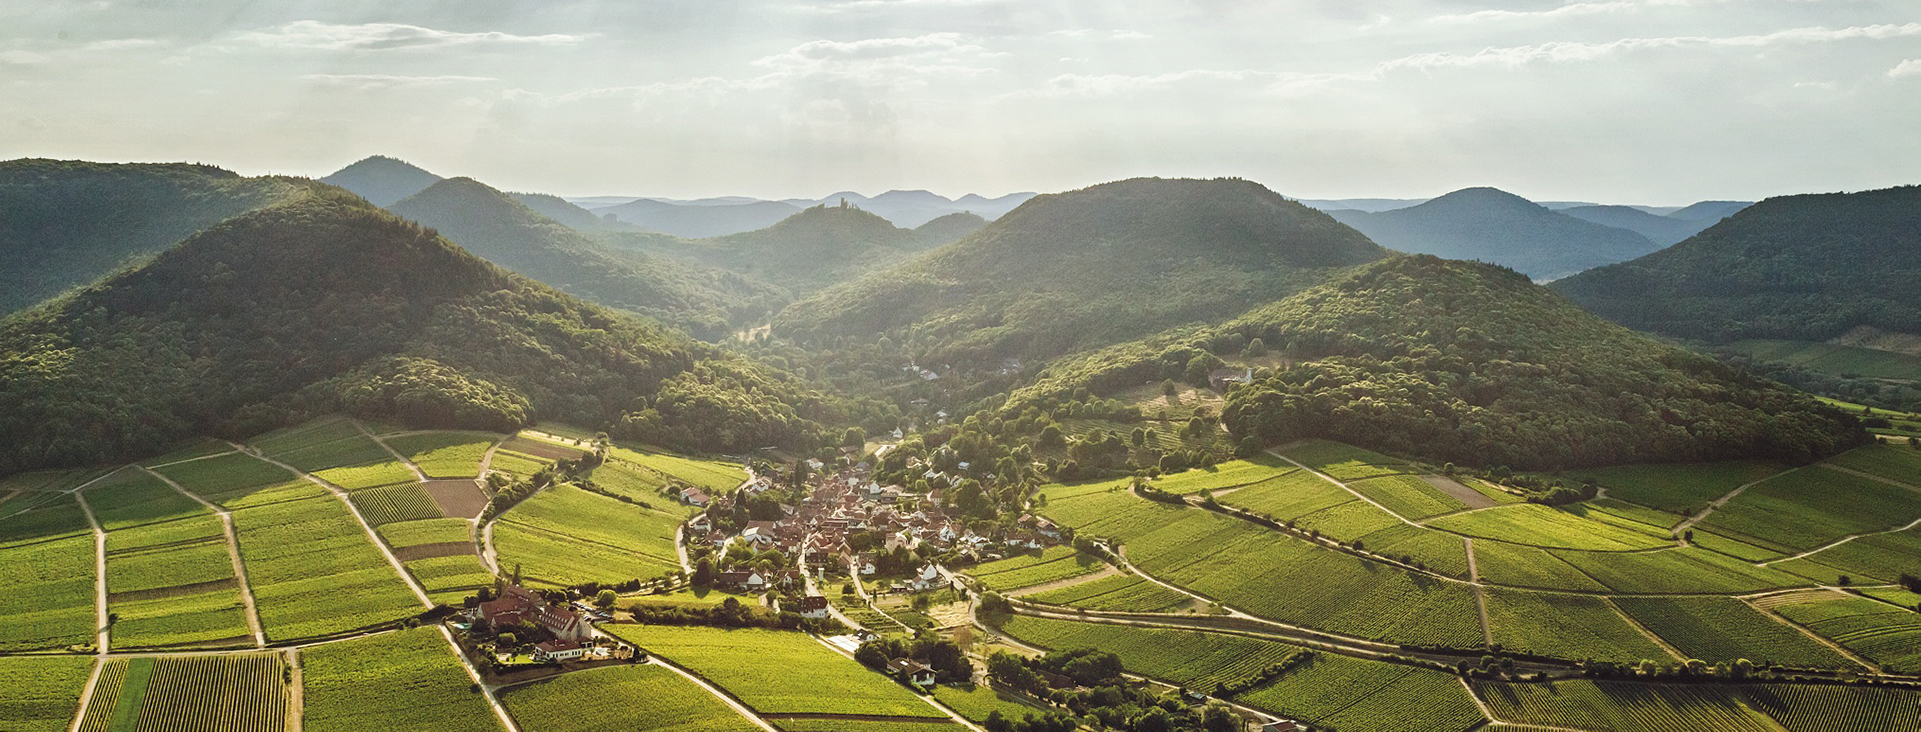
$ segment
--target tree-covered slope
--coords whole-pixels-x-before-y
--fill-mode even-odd
[[[1556,282],[1553,288],[1594,312],[1634,328],[1713,342],[1758,338],[1822,341],[1864,325],[1898,333],[1921,334],[1921,185],[1863,192],[1774,197],[1748,207],[1688,240],[1660,252]]]
[[[275,201],[299,186],[286,178],[248,178],[211,166],[188,164],[114,164],[36,159],[21,159],[0,163],[0,314],[20,310],[150,256],[202,228],[252,208]]]
[[[677,240],[641,235],[616,235],[623,246],[721,268],[778,285],[797,295],[814,292],[905,257],[923,246],[913,231],[898,228],[883,218],[853,206],[818,206],[804,209],[767,228],[710,239]]]
[[[375,155],[356,162],[319,180],[320,182],[344,188],[379,206],[386,206],[419,192],[441,180],[440,176],[401,160],[385,156]]]
[[[825,344],[839,338],[871,340],[881,333],[906,346],[921,362],[998,368],[1004,358],[1043,358],[1134,338],[1181,323],[1229,318],[1253,303],[1277,299],[1328,277],[1334,269],[1376,260],[1388,253],[1357,232],[1322,214],[1245,180],[1134,179],[1036,197],[973,235],[893,267],[879,270],[790,306],[775,320],[774,333],[805,343]]]
[[[715,237],[751,231],[768,227],[796,213],[800,208],[789,203],[774,201],[758,201],[718,204],[677,204],[647,199],[639,199],[629,203],[593,210],[604,218],[611,214],[614,221],[630,225],[641,230],[689,238]]]
[[[1749,457],[1804,461],[1831,454],[1866,439],[1855,420],[1784,387],[1605,322],[1510,269],[1412,254],[1383,261],[1211,328],[1188,330],[1110,348],[1058,363],[1010,400],[1008,411],[1016,415],[1029,406],[1055,407],[1083,387],[1098,395],[1167,378],[1206,377],[1206,365],[1236,354],[1256,339],[1281,358],[1278,368],[1260,370],[1252,384],[1229,389],[1222,419],[1237,438],[1252,435],[1267,443],[1319,436],[1394,452],[1471,465],[1542,469],[1635,462],[1691,461]]]
[[[306,192],[208,228],[141,266],[0,323],[0,474],[42,466],[83,464],[148,454],[195,433],[242,435],[320,412],[343,411],[426,426],[506,429],[541,417],[599,425],[619,434],[687,449],[726,450],[812,443],[832,405],[803,390],[792,379],[648,322],[591,305],[482,261],[428,230],[337,189],[316,185]]]
[[[932,248],[956,241],[974,233],[987,225],[988,221],[979,215],[969,212],[961,212],[946,215],[933,219],[913,229],[916,238],[922,248]]]
[[[603,219],[593,213],[558,196],[540,193],[510,193],[511,197],[540,214],[578,231],[589,232],[606,230],[620,225]]]
[[[394,213],[434,228],[463,248],[494,263],[596,303],[653,317],[711,341],[728,335],[734,322],[764,315],[781,300],[775,289],[735,274],[680,263],[636,252],[611,249],[537,212],[506,194],[468,178],[446,179],[389,207]]]
[[[1561,214],[1605,226],[1632,231],[1645,237],[1657,247],[1670,246],[1683,240],[1716,223],[1719,219],[1707,218],[1690,220],[1655,215],[1630,206],[1608,205],[1574,206],[1559,210]]]
[[[1491,188],[1468,188],[1414,206],[1377,213],[1343,210],[1332,214],[1385,247],[1403,252],[1432,254],[1446,258],[1482,261],[1510,267],[1537,279],[1555,279],[1598,266],[1627,260],[1655,251],[1657,245],[1637,233],[1591,222],[1550,210],[1518,196]]]

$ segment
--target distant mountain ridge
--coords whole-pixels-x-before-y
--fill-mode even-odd
[[[1415,206],[1378,213],[1334,211],[1331,216],[1357,229],[1381,245],[1403,252],[1431,254],[1447,258],[1483,261],[1510,267],[1537,279],[1554,279],[1606,264],[1623,261],[1654,251],[1660,247],[1641,234],[1587,221],[1545,208],[1518,196],[1491,188],[1471,188],[1456,191]]]
[[[926,236],[903,228],[859,207],[821,205],[802,209],[766,228],[718,237],[690,240],[637,235],[611,236],[607,240],[614,245],[728,270],[777,285],[796,295],[809,294],[900,259],[940,242],[929,241],[930,236],[938,238],[938,229]]]
[[[373,155],[356,162],[318,180],[325,183],[347,189],[377,206],[385,207],[423,190],[441,180],[440,176],[407,162],[387,156]]]

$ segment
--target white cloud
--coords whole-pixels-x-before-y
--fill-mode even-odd
[[[1640,6],[1637,2],[1616,1],[1612,2],[1579,2],[1544,11],[1517,11],[1494,9],[1458,14],[1435,16],[1427,20],[1433,23],[1471,23],[1525,19],[1537,19],[1589,15],[1630,10]]]
[[[1891,78],[1900,78],[1914,76],[1921,76],[1921,59],[1911,59],[1903,61],[1888,71],[1887,76]]]
[[[86,44],[83,48],[88,51],[110,51],[156,47],[166,45],[163,41],[152,39],[130,38],[99,41]]]
[[[1151,38],[1151,35],[1133,30],[1117,29],[1106,31],[1090,28],[1080,28],[1049,31],[1046,35],[1074,38],[1103,37],[1113,40],[1135,40]]]
[[[914,37],[877,38],[846,42],[819,40],[803,43],[782,54],[764,57],[755,61],[755,65],[770,67],[793,66],[825,61],[848,61],[931,55],[980,50],[978,46],[962,44],[960,33],[932,33]]]
[[[431,76],[418,76],[367,74],[308,74],[300,78],[326,86],[355,89],[374,89],[428,86],[495,81],[492,77],[447,75]]]
[[[0,51],[0,64],[20,66],[28,66],[46,63],[49,59],[43,54],[21,50]]]
[[[410,48],[425,48],[487,44],[517,45],[578,43],[590,36],[554,34],[534,35],[518,35],[494,31],[468,33],[439,30],[420,26],[389,23],[371,23],[352,25],[333,24],[308,20],[289,23],[273,29],[243,33],[239,40],[272,47],[303,48],[330,50],[384,50]]]
[[[1779,45],[1803,45],[1863,39],[1883,39],[1921,35],[1921,22],[1901,25],[1888,24],[1831,29],[1819,26],[1783,30],[1767,34],[1721,37],[1690,36],[1627,38],[1602,43],[1558,42],[1509,47],[1488,48],[1472,54],[1459,54],[1442,52],[1417,54],[1383,63],[1377,71],[1405,68],[1424,69],[1442,67],[1504,66],[1515,67],[1535,62],[1565,63],[1594,60],[1622,52],[1659,48],[1704,47],[1761,47]]]

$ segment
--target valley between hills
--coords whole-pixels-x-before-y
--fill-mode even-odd
[[[817,201],[579,200],[503,190],[376,156],[326,178],[246,177],[206,166],[19,160],[0,163],[0,244],[9,266],[0,359],[0,729],[25,731],[340,730],[943,732],[1346,730],[1918,730],[1921,722],[1921,368],[1913,315],[1921,188],[1797,196],[1669,209],[1539,204],[1488,188],[1418,202],[1300,202],[1251,181],[1142,178],[1009,198],[837,194]]]

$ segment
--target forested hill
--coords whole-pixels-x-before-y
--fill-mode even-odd
[[[507,194],[467,178],[445,179],[389,207],[393,212],[433,228],[473,254],[587,300],[652,317],[712,341],[726,336],[736,323],[763,316],[784,301],[776,289],[733,273],[676,262],[638,252],[614,250],[542,215]]]
[[[1251,385],[1230,389],[1222,418],[1237,438],[1253,435],[1268,443],[1318,436],[1438,461],[1532,469],[1749,457],[1805,461],[1837,452],[1867,439],[1854,419],[1799,393],[1605,322],[1513,271],[1496,266],[1412,254],[1372,264],[1341,279],[1257,309],[1218,327],[1174,333],[1095,352],[1052,366],[1035,385],[1014,394],[1006,410],[1018,415],[1031,405],[1055,410],[1080,387],[1105,396],[1124,388],[1205,374],[1259,339],[1259,348],[1281,357],[1275,369],[1261,369]]]
[[[21,158],[0,163],[0,260],[0,314],[20,310],[150,256],[202,228],[246,210],[272,202],[297,189],[299,184],[287,178],[248,178],[211,166],[188,164],[114,164]]]
[[[922,248],[922,239],[876,215],[853,206],[819,205],[799,211],[766,228],[704,240],[675,240],[643,235],[611,235],[622,245],[733,271],[778,285],[797,295],[811,293],[904,257]]]
[[[1800,195],[1769,199],[1748,207],[1688,240],[1660,252],[1556,282],[1553,288],[1594,312],[1634,328],[1713,342],[1750,338],[1826,340],[1863,325],[1901,333],[1921,334],[1921,185],[1864,192]]]
[[[1510,267],[1537,279],[1564,277],[1590,268],[1631,259],[1655,251],[1658,247],[1641,234],[1572,217],[1543,207],[1524,198],[1492,188],[1468,188],[1414,206],[1377,213],[1342,211],[1332,214],[1384,246],[1400,251],[1488,262]]]
[[[398,159],[374,154],[318,180],[324,183],[344,188],[379,206],[387,206],[422,190],[441,180],[440,176]]]
[[[1140,179],[1104,184],[1065,193],[1038,196],[973,235],[899,265],[883,269],[790,306],[775,321],[774,332],[805,343],[826,344],[838,339],[873,340],[881,333],[906,346],[921,362],[997,369],[1004,358],[1043,358],[1138,337],[1181,323],[1229,318],[1254,303],[1275,300],[1330,276],[1334,269],[1379,259],[1388,253],[1355,230],[1248,180]]]
[[[431,232],[338,189],[311,183],[308,192],[212,226],[151,261],[0,323],[0,466],[0,475],[34,467],[96,463],[150,454],[194,433],[246,435],[317,412],[343,411],[426,426],[506,429],[542,417],[599,425],[636,439],[693,450],[739,450],[771,445],[811,446],[833,406],[782,375],[653,324],[580,301],[480,260]]]

